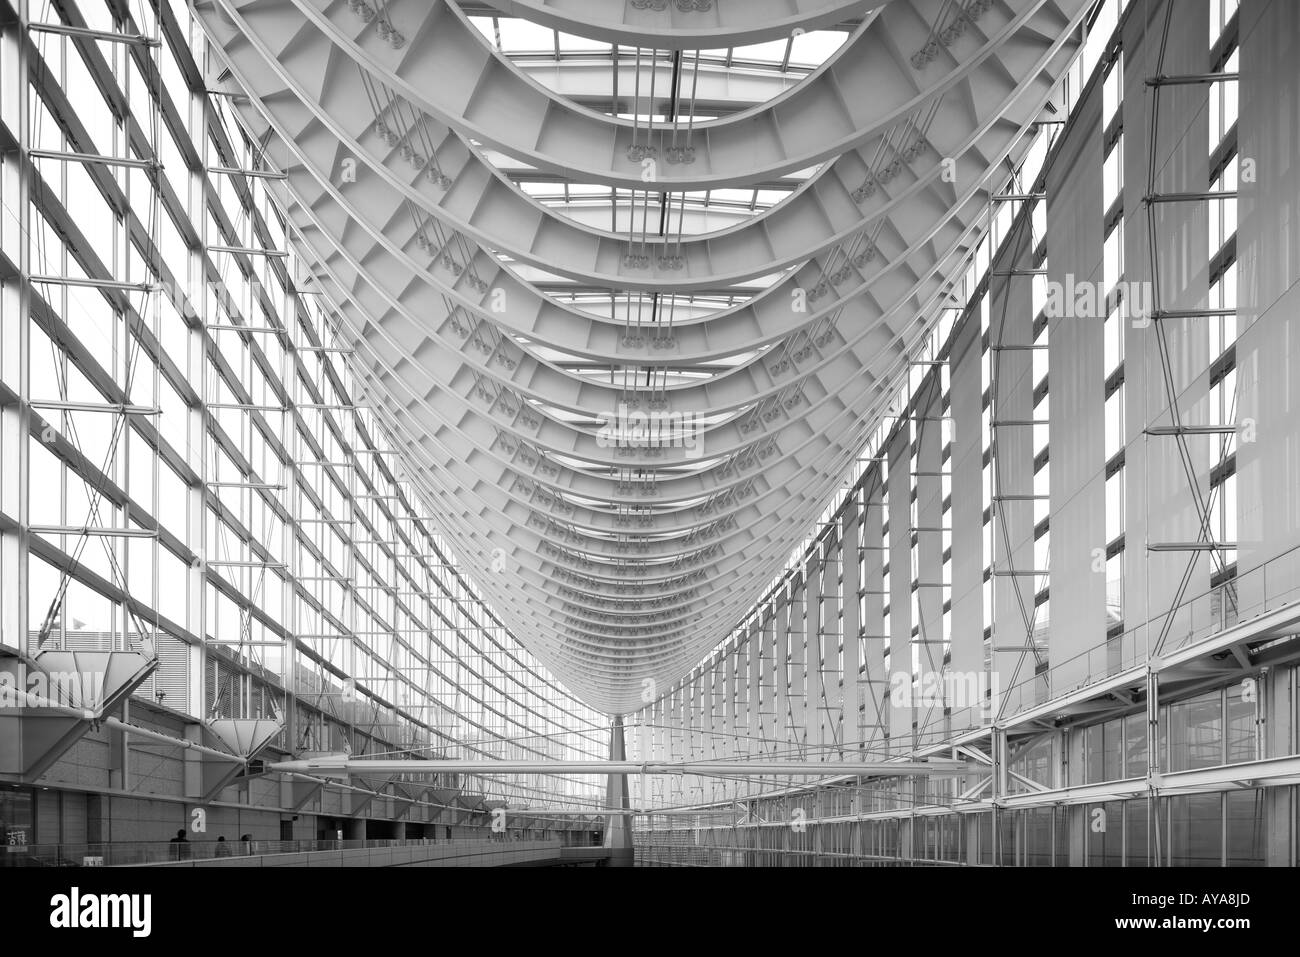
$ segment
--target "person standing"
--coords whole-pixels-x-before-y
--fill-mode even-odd
[[[178,845],[172,849],[172,858],[175,860],[187,860],[190,856],[190,849],[185,829],[178,829],[176,836],[168,843]]]

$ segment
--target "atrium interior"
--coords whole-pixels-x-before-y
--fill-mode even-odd
[[[1300,862],[1300,89],[1300,5],[1289,0],[0,0],[0,868],[305,866],[974,867],[1291,867]]]

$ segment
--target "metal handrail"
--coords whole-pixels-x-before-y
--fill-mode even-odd
[[[129,866],[334,851],[437,846],[441,849],[476,849],[486,853],[497,852],[503,845],[564,844],[559,838],[535,839],[498,834],[476,838],[462,838],[449,840],[419,839],[307,840],[203,840],[140,842],[100,842],[14,845],[0,847],[0,867],[60,867]]]
[[[1160,654],[1181,650],[1211,638],[1241,622],[1300,600],[1300,546],[1295,546],[1248,571],[1185,600],[1173,609],[1156,615],[1061,662],[1051,663],[1046,671],[1029,676],[1002,693],[1002,719],[1010,718],[1020,711],[1099,682],[1150,660],[1150,641],[1138,639],[1163,630],[1166,622],[1185,617],[1179,633],[1169,632]],[[985,727],[990,723],[985,709],[972,707],[953,711],[952,731]],[[1065,687],[1056,688],[1052,677],[1080,670],[1084,676]],[[1240,597],[1258,586],[1258,597],[1243,607]],[[1282,587],[1270,595],[1269,571]],[[946,739],[951,731],[936,729],[935,733]],[[1086,668],[1077,669],[1080,660],[1087,660]]]

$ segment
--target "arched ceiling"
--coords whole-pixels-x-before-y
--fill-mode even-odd
[[[742,46],[787,37],[793,33],[847,22],[885,4],[890,0],[626,0],[489,0],[490,8],[565,32],[624,45],[676,50]]]
[[[476,581],[520,640],[593,707],[620,714],[665,691],[734,627],[803,540],[875,425],[914,344],[932,321],[985,228],[991,192],[1002,185],[1078,45],[1076,28],[1092,0],[891,0],[886,4],[820,0],[628,0],[495,0],[491,5],[398,0],[376,7],[368,0],[201,0],[195,6],[224,62],[212,84],[233,93],[243,123],[285,180],[275,182],[312,275],[358,344],[355,369],[371,403],[404,443],[408,467]],[[532,57],[499,43],[504,16],[527,18],[556,32],[551,84]],[[793,42],[827,23],[841,31],[818,66],[790,71]],[[747,61],[739,45],[783,40],[786,52],[779,73]],[[623,46],[563,48],[572,35]],[[701,70],[714,114],[698,110]],[[583,71],[569,96],[562,78]]]

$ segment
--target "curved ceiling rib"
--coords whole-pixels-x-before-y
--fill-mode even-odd
[[[1088,0],[895,0],[868,18],[824,66],[772,100],[697,127],[695,163],[657,164],[667,174],[642,181],[627,154],[633,124],[569,102],[539,87],[483,41],[454,6],[398,0],[375,10],[364,0],[203,0],[196,8],[227,67],[213,84],[237,83],[236,109],[264,161],[287,175],[270,183],[287,212],[290,234],[319,289],[358,348],[353,367],[369,403],[399,437],[411,475],[486,596],[522,641],[591,705],[616,714],[640,706],[647,677],[666,689],[735,625],[814,523],[892,395],[911,349],[926,331],[984,230],[991,192],[1024,154],[1025,138],[1073,55]],[[726,228],[690,235],[673,229],[673,204],[708,206],[712,195],[820,163],[808,178]],[[528,193],[527,169],[549,169],[563,185],[604,182],[611,229],[588,226]],[[581,0],[527,1],[541,22],[582,12]],[[692,51],[703,22],[671,37],[643,35],[639,44]],[[669,143],[671,122],[641,128],[642,144]],[[627,196],[645,202],[642,218],[618,216]],[[791,5],[754,10],[754,30]],[[796,11],[867,6],[805,0]],[[488,151],[499,150],[523,166],[504,165]]]
[[[913,129],[911,117],[838,158],[785,201],[733,227],[699,236],[645,237],[649,267],[630,265],[626,253],[642,246],[640,237],[582,226],[529,198],[464,144],[426,115],[417,115],[434,142],[447,145],[436,151],[440,170],[456,183],[455,189],[443,191],[413,168],[407,151],[393,146],[374,133],[373,107],[347,67],[326,69],[327,80],[316,97],[308,92],[310,82],[292,64],[346,59],[318,33],[311,30],[313,56],[281,63],[259,38],[236,33],[225,49],[243,85],[260,99],[300,153],[310,152],[313,170],[331,175],[342,155],[357,156],[381,176],[361,178],[347,186],[352,193],[374,192],[382,180],[394,188],[376,209],[408,201],[443,225],[518,261],[587,283],[629,289],[679,292],[736,283],[788,269],[835,246],[858,241],[904,202],[929,187],[938,202],[947,203],[953,190],[932,190],[943,170],[942,160],[979,164],[1021,128],[1005,120],[1004,110],[985,115],[983,130],[969,106],[976,90],[1003,90],[1003,108],[1027,99],[1006,64],[992,57],[950,90],[947,98],[928,101],[921,108],[927,120],[924,133]],[[862,185],[900,157],[890,142],[909,146],[896,168],[897,184],[863,196]],[[983,180],[983,171],[960,169],[951,178],[962,183]],[[396,124],[391,108],[383,117],[388,126]],[[271,63],[273,74],[257,67]],[[413,234],[423,224],[409,222]]]
[[[392,187],[392,173],[383,167],[366,167],[384,178],[368,175],[350,183],[331,183],[339,154],[339,142],[331,140],[315,150],[316,163],[303,162],[319,139],[300,124],[288,128],[280,121],[272,129],[259,125],[259,117],[248,110],[246,118],[261,140],[267,142],[266,155],[288,172],[296,194],[318,209],[328,192],[348,216],[365,225],[381,245],[440,292],[456,296],[457,277],[447,276],[444,283],[427,268],[437,251],[423,249],[417,235],[418,224],[397,222],[406,214],[400,207],[405,197]],[[946,186],[939,189],[937,165],[891,199],[884,201],[876,214],[882,234],[888,225],[888,238],[877,236],[878,243],[887,249],[900,236],[913,233],[917,224],[933,223],[936,208],[945,209],[969,196]],[[555,304],[535,301],[546,296],[521,280],[506,281],[510,271],[485,261],[478,275],[480,283],[506,292],[501,308],[489,311],[474,303],[476,312],[518,334],[535,336],[536,327],[525,327],[523,319]],[[982,138],[970,157],[963,153],[953,167],[959,182],[980,184],[1002,160],[1020,127],[1003,122]],[[799,316],[787,307],[793,288],[814,288],[822,271],[834,271],[834,265],[816,263],[758,297],[776,299],[781,319]],[[557,381],[543,386],[521,373],[511,378],[534,398],[564,405],[564,384]],[[732,310],[729,324],[741,324],[749,337],[735,344],[754,348],[754,330],[763,329],[757,338],[760,345],[772,338],[759,319],[747,313],[751,305]],[[587,392],[574,398],[573,412],[592,407],[596,392],[614,388],[550,369],[541,371],[571,378]],[[638,361],[619,343],[607,337],[605,351],[588,341],[584,354],[603,360]],[[740,407],[756,398],[753,381],[730,389],[732,407]],[[678,323],[679,338],[686,340],[692,332],[708,332],[715,341],[723,320],[719,313],[708,318],[709,330],[690,329]],[[713,396],[702,400],[712,408],[725,408],[717,379],[704,386]],[[685,341],[674,343],[673,357],[692,351]],[[899,225],[884,221],[887,213],[899,209]],[[623,326],[591,316],[592,322],[603,322],[618,334]],[[468,229],[462,233],[481,245],[484,237]],[[689,386],[675,386],[667,391],[683,391]],[[903,205],[910,200],[916,208],[909,211]],[[651,362],[662,363],[662,356],[653,356]],[[573,317],[568,315],[566,324],[571,328]]]
[[[636,45],[678,50],[741,46],[788,37],[795,31],[805,31],[845,23],[883,5],[891,0],[635,0],[629,3],[614,3],[607,0],[488,0],[489,5],[497,11],[575,35],[629,46]]]
[[[234,0],[229,4],[264,41],[276,61],[314,72],[311,90],[325,85],[329,68],[300,30],[288,7],[297,8],[333,43],[364,67],[387,78],[389,88],[466,137],[533,166],[584,181],[643,189],[648,171],[655,186],[666,189],[698,189],[768,179],[828,161],[914,113],[926,99],[949,88],[996,51],[1013,79],[1026,74],[1042,48],[1060,37],[1078,0],[966,0],[985,12],[961,21],[970,25],[921,70],[908,61],[928,45],[952,5],[941,0],[894,0],[861,27],[828,63],[796,87],[753,109],[694,125],[694,162],[671,163],[672,125],[648,134],[645,124],[597,113],[561,98],[531,80],[483,42],[482,36],[445,0],[392,2],[385,8],[390,19],[416,23],[399,49],[382,39],[376,29],[353,15],[348,0]],[[1032,26],[1038,43],[1019,31]]]

